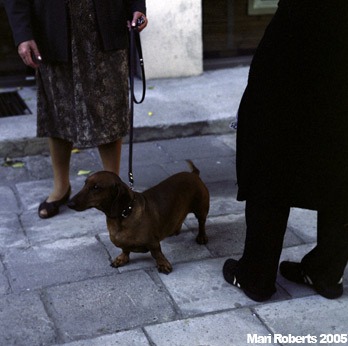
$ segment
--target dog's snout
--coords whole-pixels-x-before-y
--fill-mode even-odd
[[[83,211],[87,209],[95,206],[90,204],[88,199],[88,195],[86,195],[84,190],[81,190],[80,192],[71,198],[67,204],[68,207],[76,211]]]

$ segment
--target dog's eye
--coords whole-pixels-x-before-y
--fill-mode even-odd
[[[100,187],[96,184],[92,186],[91,185],[90,190],[95,191],[100,189]]]

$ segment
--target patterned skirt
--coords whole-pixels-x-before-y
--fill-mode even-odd
[[[37,136],[59,138],[71,142],[78,148],[88,148],[112,142],[123,137],[128,133],[129,125],[128,80],[128,50],[103,51],[97,28],[96,17],[92,0],[70,0],[68,3],[70,22],[71,59],[69,63],[49,64],[42,63],[37,72]]]

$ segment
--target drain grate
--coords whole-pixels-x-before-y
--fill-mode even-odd
[[[30,110],[23,100],[17,92],[3,92],[5,93],[0,93],[0,117],[5,117],[17,115],[23,115],[32,114]]]

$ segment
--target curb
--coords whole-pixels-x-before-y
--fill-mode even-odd
[[[134,142],[143,142],[178,138],[195,136],[232,133],[229,125],[231,121],[231,118],[225,119],[200,121],[188,123],[181,123],[168,125],[164,125],[136,127],[134,129]],[[49,154],[47,142],[47,138],[25,137],[21,138],[0,141],[0,157],[20,157],[38,155],[45,155]],[[127,135],[124,139],[124,143],[128,143],[129,139]]]

